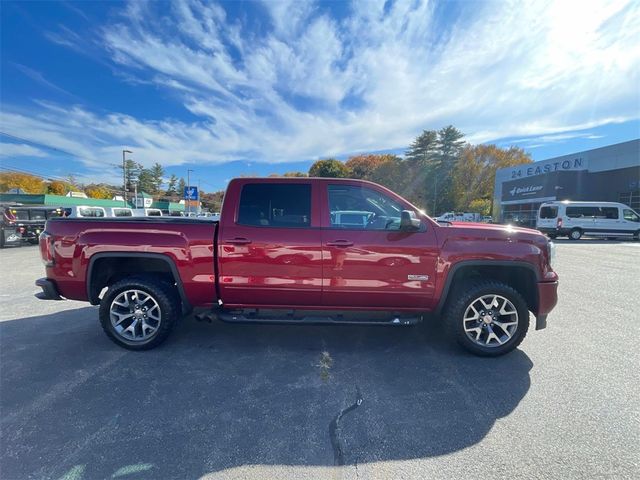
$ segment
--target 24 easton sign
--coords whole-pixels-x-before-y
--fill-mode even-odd
[[[584,169],[583,158],[579,157],[572,160],[567,160],[545,163],[543,162],[539,165],[532,164],[529,166],[524,166],[512,169],[511,172],[511,179],[533,176],[557,171],[578,170]]]

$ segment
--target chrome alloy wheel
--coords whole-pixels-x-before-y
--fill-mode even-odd
[[[110,308],[110,318],[112,327],[117,334],[128,341],[141,342],[148,340],[157,332],[161,322],[161,310],[156,300],[146,292],[139,290],[126,290],[118,295],[112,302]]]
[[[518,312],[513,303],[503,296],[490,294],[478,298],[471,302],[465,311],[463,319],[463,325],[466,335],[475,343],[484,347],[498,347],[510,340],[518,328]]]

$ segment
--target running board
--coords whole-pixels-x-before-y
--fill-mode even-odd
[[[329,315],[308,315],[296,316],[293,312],[273,315],[263,316],[255,314],[247,314],[243,312],[228,312],[222,311],[214,314],[219,320],[230,323],[259,323],[288,324],[325,325],[330,324],[353,325],[377,325],[408,326],[415,325],[422,322],[422,316],[404,316],[398,315],[383,317],[373,320],[365,318],[359,319],[358,316],[351,316],[347,314]],[[210,320],[207,315],[201,315],[197,320]]]

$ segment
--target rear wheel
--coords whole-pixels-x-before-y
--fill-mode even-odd
[[[500,282],[489,280],[484,281],[480,280],[466,285],[457,290],[445,313],[445,321],[450,335],[464,348],[472,353],[482,356],[497,356],[505,354],[516,348],[522,341],[526,335],[529,324],[528,308],[524,299],[518,292],[509,286]]]
[[[576,229],[571,230],[570,234],[569,235],[569,239],[574,240],[579,240],[582,236],[582,232],[581,230],[576,228]]]
[[[179,318],[180,312],[180,303],[179,298],[170,285],[147,278],[129,277],[112,284],[101,301],[99,314],[102,327],[109,338],[120,346],[133,350],[146,350],[154,348],[163,342],[168,336]]]

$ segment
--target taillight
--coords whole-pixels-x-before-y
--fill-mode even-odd
[[[562,226],[562,219],[563,218],[559,217],[557,219],[557,229],[560,229]]]
[[[45,266],[49,267],[54,265],[53,237],[44,230],[39,237],[39,245],[41,257],[43,262]]]

